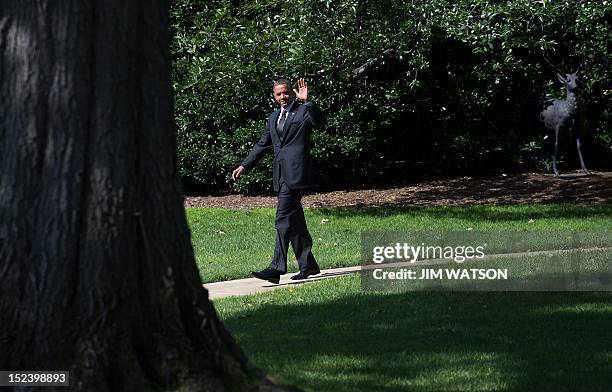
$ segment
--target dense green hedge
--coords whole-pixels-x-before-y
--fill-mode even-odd
[[[568,72],[584,59],[579,95],[579,114],[576,127],[582,136],[588,166],[609,166],[612,145],[609,27],[612,20],[611,1],[541,0],[516,0],[504,2],[480,0],[402,2],[391,0],[282,0],[219,1],[173,0],[171,12],[173,32],[173,78],[181,171],[186,186],[229,187],[228,173],[240,162],[264,129],[266,116],[274,107],[269,91],[272,78],[305,76],[309,80],[313,97],[327,114],[326,130],[316,132],[313,139],[318,185],[329,186],[385,177],[393,179],[408,175],[455,171],[464,172],[486,169],[546,169],[552,153],[552,137],[538,120],[545,97],[563,97],[565,93],[542,54]],[[270,188],[270,165],[264,161],[238,184],[241,190]],[[563,135],[564,169],[574,165],[577,160],[569,135]],[[369,62],[371,66],[357,76],[355,69]]]

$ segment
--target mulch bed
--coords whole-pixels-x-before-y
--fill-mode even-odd
[[[549,174],[534,173],[506,174],[483,177],[463,177],[450,179],[425,181],[394,187],[354,190],[342,190],[308,194],[303,197],[302,202],[304,208],[386,206],[468,205],[489,204],[576,203],[591,203],[600,204],[612,202],[612,172],[595,172],[590,176],[585,176],[578,172],[573,172],[556,178]],[[185,207],[210,207],[236,209],[250,209],[276,206],[276,197],[272,194],[268,196],[246,196],[234,194],[222,196],[186,196]]]

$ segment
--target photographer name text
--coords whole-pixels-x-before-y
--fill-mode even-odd
[[[376,280],[508,280],[508,269],[495,269],[491,268],[487,269],[481,268],[454,268],[422,269],[419,271],[403,268],[397,271],[388,271],[379,268],[373,270],[372,275]]]

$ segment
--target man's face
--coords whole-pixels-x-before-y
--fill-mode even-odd
[[[286,84],[283,84],[274,86],[273,91],[273,95],[275,100],[282,108],[286,108],[289,104],[294,98],[294,93]]]

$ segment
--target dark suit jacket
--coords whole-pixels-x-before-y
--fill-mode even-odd
[[[279,137],[275,126],[281,109],[277,109],[269,116],[266,130],[241,164],[247,172],[253,167],[270,147],[273,147],[274,154],[273,167],[273,187],[276,192],[280,191],[281,178],[290,190],[306,189],[312,187],[314,182],[313,177],[312,160],[310,152],[310,146],[312,128],[319,128],[323,126],[323,115],[319,108],[311,101],[304,105],[298,103],[294,101],[289,108],[289,112],[284,127],[283,138]]]

